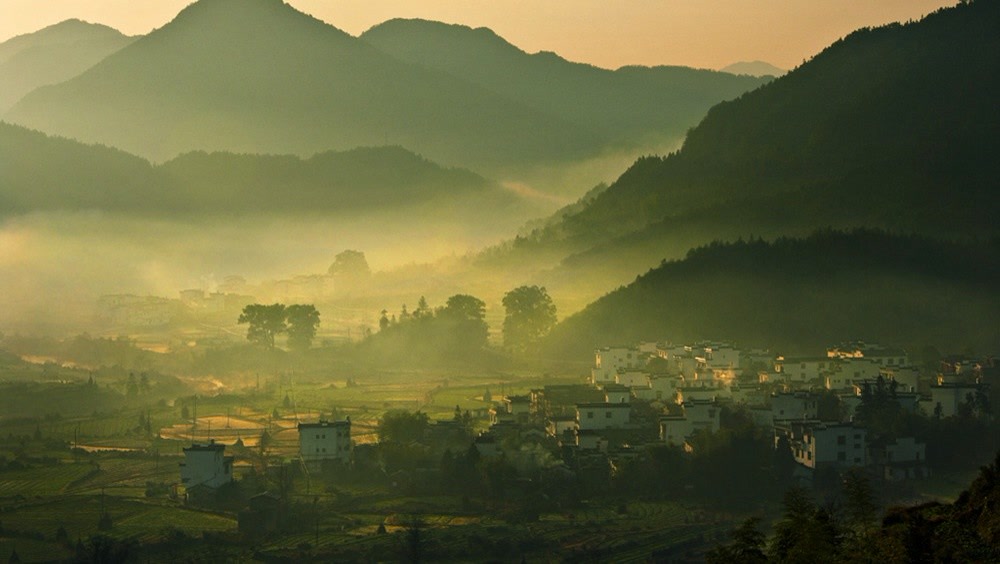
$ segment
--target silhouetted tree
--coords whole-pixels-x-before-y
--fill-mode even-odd
[[[287,307],[285,311],[287,324],[288,346],[296,350],[307,350],[311,345],[315,337],[320,321],[320,314],[313,305],[305,305],[295,304]]]
[[[514,350],[522,352],[531,347],[542,337],[548,333],[556,323],[556,307],[547,293],[545,287],[533,286],[522,286],[512,290],[504,295],[502,303],[506,310],[506,314],[503,324],[503,332],[504,344]]]
[[[238,320],[238,324],[248,324],[247,339],[252,342],[263,345],[269,349],[274,347],[276,335],[285,331],[287,327],[286,323],[285,306],[281,304],[264,305],[258,304],[252,304],[245,307]]]

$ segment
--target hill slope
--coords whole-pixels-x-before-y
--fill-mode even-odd
[[[727,244],[714,244],[690,251],[684,260],[669,262],[637,278],[632,284],[614,291],[558,325],[546,341],[547,353],[564,358],[584,358],[596,347],[617,343],[668,339],[681,342],[709,339],[734,340],[746,345],[775,347],[781,351],[814,350],[816,346],[859,336],[873,341],[916,345],[933,344],[958,350],[971,346],[993,350],[1000,342],[1000,333],[994,321],[1000,313],[1000,298],[995,291],[1000,283],[1000,250],[995,242],[980,245],[944,243],[913,237],[899,237],[876,231],[835,232],[826,230],[804,239],[780,239],[772,243],[757,240]]]
[[[416,205],[488,208],[495,212],[517,206],[516,198],[474,173],[459,169],[446,169],[398,147],[356,149],[344,152],[326,152],[305,160],[292,156],[273,156],[190,153],[159,166],[118,150],[53,137],[0,122],[0,209],[4,215],[50,210],[98,210],[157,216],[233,214],[272,215],[282,213],[311,214],[355,213],[359,211],[399,209]]]
[[[561,257],[540,267],[555,270],[539,274],[533,282],[568,291],[581,279],[610,288],[655,265],[660,259],[682,257],[684,250],[713,240],[752,236],[804,235],[819,226],[851,228],[868,226],[947,237],[989,237],[998,234],[1000,159],[995,159],[1000,114],[1000,33],[1000,3],[980,1],[938,11],[919,22],[858,31],[839,41],[796,70],[734,101],[718,104],[688,136],[682,150],[669,156],[641,158],[606,190],[579,210],[493,251],[486,262],[502,260],[528,264],[536,257]]]
[[[78,75],[113,53],[125,47],[134,40],[109,27],[73,20],[68,20],[33,33],[19,36],[0,44],[0,116],[26,94],[38,87],[62,82]]]
[[[185,8],[172,22],[140,39],[71,81],[34,91],[9,112],[5,119],[47,132],[88,141],[106,143],[155,160],[165,160],[192,150],[311,155],[316,152],[389,142],[411,148],[435,160],[451,164],[497,166],[508,161],[529,161],[577,157],[587,153],[595,144],[594,133],[527,107],[443,73],[402,62],[335,28],[299,12],[279,0],[201,0]]]
[[[760,86],[764,81],[748,77],[734,77],[725,73],[680,67],[625,67],[612,71],[584,64],[570,62],[551,52],[528,54],[487,29],[422,20],[394,19],[376,26],[361,35],[362,39],[398,59],[446,72],[571,123],[584,125],[618,144],[636,144],[637,139],[650,136],[679,137],[714,104]]]

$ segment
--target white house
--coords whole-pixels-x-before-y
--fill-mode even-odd
[[[616,377],[616,382],[621,385],[631,388],[632,387],[649,387],[650,383],[650,376],[646,371],[638,369],[626,369],[619,372]]]
[[[626,403],[585,403],[577,405],[577,422],[579,430],[590,430],[619,429],[629,425],[631,405]]]
[[[798,382],[803,383],[821,379],[828,373],[833,371],[838,361],[827,357],[791,357],[787,358],[779,356],[775,362],[775,371],[782,374],[784,379],[789,382]]]
[[[814,421],[803,421],[784,426],[775,426],[776,440],[782,435],[788,438],[796,462],[811,469],[826,467],[846,468],[866,466],[868,462],[867,445],[867,430],[844,423],[833,424]]]
[[[194,444],[190,447],[182,449],[186,460],[180,464],[181,483],[189,490],[197,486],[203,486],[214,489],[233,481],[232,468],[234,458],[225,456],[225,445],[216,443],[213,441],[206,445]]]
[[[604,389],[606,403],[623,403],[627,404],[631,402],[632,391],[630,387],[626,385],[616,384],[605,384]]]
[[[660,440],[670,446],[683,446],[687,438],[692,434],[694,430],[690,421],[682,415],[677,415],[673,416],[664,416],[659,419],[660,431]]]
[[[557,414],[549,417],[546,428],[547,432],[552,436],[559,439],[568,431],[574,431],[577,427],[577,420],[575,415],[569,414]]]
[[[681,446],[685,444],[686,440],[698,431],[703,430],[713,433],[719,429],[720,417],[720,410],[714,402],[706,401],[692,401],[684,403],[684,415],[663,416],[659,419],[660,433],[660,440],[671,446]]]
[[[890,367],[881,369],[881,374],[887,379],[894,380],[898,385],[900,391],[915,392],[919,390],[921,377],[920,370],[916,367],[908,366],[902,367]]]
[[[941,384],[931,386],[931,399],[928,414],[935,414],[939,412],[942,417],[949,417],[957,414],[961,405],[967,402],[970,397],[975,398],[978,392],[983,391],[983,386],[979,384]]]
[[[872,453],[873,458],[877,461],[877,465],[881,467],[885,480],[897,480],[926,477],[928,473],[926,462],[926,445],[911,437],[901,437]]]
[[[343,421],[337,421],[331,422],[322,420],[316,423],[302,423],[298,424],[300,454],[301,458],[310,466],[317,466],[328,460],[335,460],[345,463],[350,463],[352,454],[351,423],[349,418]]]
[[[780,393],[771,397],[771,408],[774,420],[778,421],[783,420],[803,420],[816,419],[818,412],[818,403],[817,399],[807,392],[792,392],[790,393]]]
[[[690,421],[694,431],[703,430],[713,433],[719,429],[720,423],[720,415],[721,411],[717,404],[713,401],[705,400],[692,400],[687,401],[683,404],[684,412],[684,416]]]
[[[724,369],[735,370],[739,368],[741,364],[741,350],[736,348],[730,344],[710,342],[711,343],[700,343],[699,346],[701,354],[699,356],[704,359],[706,366],[713,369]]]
[[[605,347],[595,351],[595,360],[591,376],[591,383],[596,384],[612,382],[616,382],[618,373],[625,370],[643,368],[652,355],[631,347]]]
[[[843,375],[850,381],[873,380],[879,376],[881,368],[875,361],[869,358],[848,358],[839,361],[839,372]]]

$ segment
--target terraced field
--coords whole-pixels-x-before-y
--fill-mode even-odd
[[[0,498],[15,496],[29,497],[58,495],[67,489],[72,483],[85,477],[95,469],[90,464],[58,464],[58,465],[9,471],[0,473]]]

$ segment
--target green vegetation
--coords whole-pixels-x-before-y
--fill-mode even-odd
[[[735,529],[730,542],[719,546],[709,553],[707,559],[709,563],[739,562],[796,562],[809,561],[821,556],[824,562],[990,562],[1000,559],[1000,518],[996,504],[1000,491],[1000,453],[995,461],[982,469],[979,475],[953,504],[932,503],[906,508],[889,508],[880,524],[876,524],[873,497],[865,478],[855,476],[844,485],[847,490],[854,488],[854,495],[849,494],[841,511],[832,506],[819,506],[805,490],[793,489],[785,494],[784,515],[775,525],[769,542],[758,529],[759,519],[751,518]]]
[[[940,10],[921,21],[856,31],[781,78],[731,101],[718,104],[688,135],[681,150],[665,157],[643,157],[583,208],[492,251],[483,259],[490,265],[524,264],[541,272],[532,279],[561,295],[590,282],[588,291],[623,284],[664,258],[680,258],[686,250],[716,240],[758,237],[802,236],[822,226],[843,229],[869,227],[941,238],[981,239],[997,236],[998,166],[995,132],[1000,126],[994,98],[1000,90],[1000,41],[995,31],[1000,24],[1000,6],[983,0]]]
[[[159,166],[117,150],[48,136],[0,122],[0,200],[5,214],[60,210],[98,210],[170,217],[180,215],[210,216],[229,213],[325,213],[346,214],[379,209],[396,209],[436,203],[445,210],[462,211],[466,206],[487,204],[498,209],[515,209],[516,199],[476,174],[461,169],[445,169],[399,147],[363,148],[342,152],[325,152],[304,160],[289,156],[261,156],[218,153],[189,153]]]
[[[420,367],[424,368],[462,365],[479,366],[493,358],[487,347],[489,327],[485,320],[485,303],[476,297],[464,294],[457,294],[448,298],[444,306],[432,310],[422,296],[414,312],[406,312],[405,305],[394,323],[385,316],[379,332],[367,336],[354,350],[362,364],[383,367]]]
[[[523,353],[534,347],[539,339],[548,334],[557,321],[556,314],[556,308],[544,287],[532,286],[522,286],[512,290],[504,295],[502,303],[506,311],[503,326],[503,335],[504,345],[518,352]]]
[[[822,231],[803,239],[781,238],[769,243],[759,239],[729,243],[715,243],[692,250],[684,260],[669,262],[637,278],[633,283],[611,293],[559,324],[544,342],[545,351],[564,358],[580,358],[604,343],[654,341],[665,336],[685,342],[706,339],[732,340],[752,346],[769,346],[784,351],[806,350],[808,343],[831,342],[861,331],[867,340],[905,343],[917,348],[931,342],[958,349],[970,346],[990,347],[1000,340],[994,320],[1000,312],[995,289],[1000,281],[997,243],[945,243],[919,237],[901,237],[878,231],[861,230],[852,232]]]

